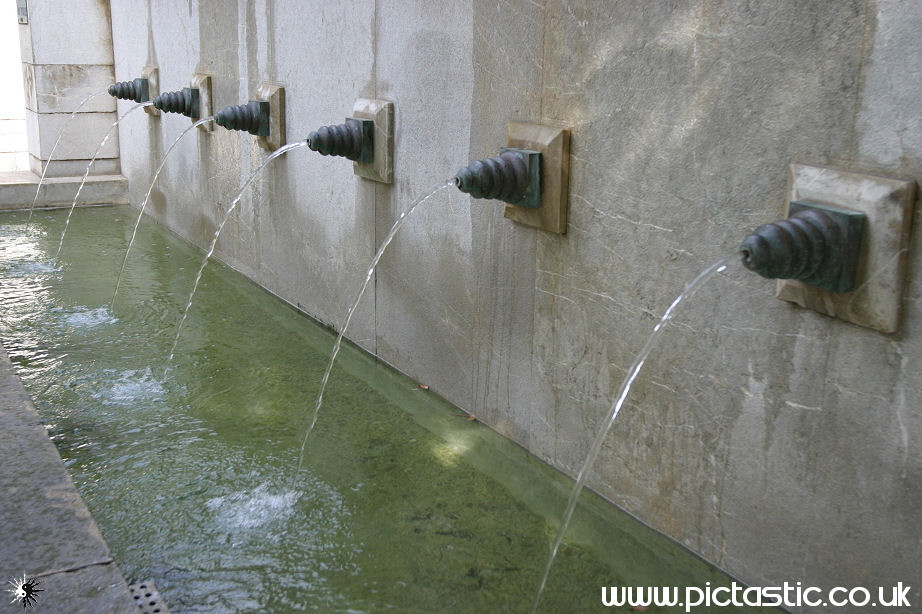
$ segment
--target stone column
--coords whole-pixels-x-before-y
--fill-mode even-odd
[[[85,104],[71,121],[70,116],[85,98],[94,93],[103,92],[114,80],[114,64],[109,4],[108,0],[71,0],[63,4],[58,0],[17,0],[26,102],[26,115],[31,171],[40,175],[63,126],[69,122],[46,174],[51,177],[82,176],[97,147],[116,118],[115,99],[104,93]],[[118,155],[118,135],[114,130],[102,148],[90,172],[95,175],[119,174],[120,170]]]

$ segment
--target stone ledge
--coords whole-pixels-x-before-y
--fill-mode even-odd
[[[40,177],[29,171],[0,172],[0,210],[29,209],[32,205]],[[129,204],[128,180],[122,175],[89,175],[78,199],[78,205],[121,204]],[[71,206],[83,178],[82,177],[46,177],[40,191],[36,207],[42,208]]]
[[[6,351],[0,345],[0,502],[0,581],[6,590],[11,587],[7,583],[23,576],[37,579],[42,590],[35,604],[39,611],[101,613],[138,613],[122,574],[113,562],[106,544],[66,470],[31,400],[15,372]],[[22,606],[3,597],[0,601],[0,614],[22,611]],[[4,591],[2,597],[10,596]]]

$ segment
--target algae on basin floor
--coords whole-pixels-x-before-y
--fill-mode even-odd
[[[121,568],[128,578],[153,578],[173,612],[254,611],[522,612],[530,605],[571,482],[525,452],[360,351],[346,346],[332,375],[324,410],[309,442],[304,471],[296,473],[298,450],[333,342],[332,334],[223,265],[210,263],[168,369],[167,354],[202,252],[144,219],[124,275],[115,311],[108,306],[136,212],[126,207],[81,209],[72,216],[69,240],[56,263],[50,261],[66,212],[37,211],[28,229],[25,214],[0,215],[0,336]],[[727,581],[693,556],[588,493],[553,569],[541,612],[603,611],[600,588],[615,585],[700,586]]]

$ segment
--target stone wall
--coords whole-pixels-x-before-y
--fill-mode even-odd
[[[94,175],[119,173],[117,136],[113,135],[97,148],[115,120],[115,104],[112,98],[104,94],[88,99],[93,94],[101,92],[113,81],[113,52],[108,0],[76,0],[65,5],[45,0],[33,0],[25,3],[27,18],[19,27],[20,46],[26,101],[26,113],[30,167],[34,174],[41,175],[45,164],[53,154],[54,165],[48,165],[47,177],[82,176],[95,152],[97,159],[90,171]]]
[[[825,164],[917,179],[922,177],[922,85],[913,72],[922,51],[922,7],[897,1],[662,2],[510,2],[434,3],[425,1],[239,0],[235,2],[123,0],[111,6],[116,79],[132,79],[146,65],[158,65],[161,92],[188,86],[194,72],[213,76],[215,109],[251,100],[262,81],[286,87],[288,142],[349,116],[355,97],[383,98],[396,103],[395,184],[378,184],[355,177],[349,162],[297,149],[275,162],[244,196],[219,241],[217,256],[322,322],[339,327],[376,247],[401,211],[474,159],[495,155],[504,144],[510,120],[563,124],[572,129],[569,228],[562,237],[514,225],[496,202],[472,200],[451,188],[431,198],[407,223],[385,256],[348,337],[561,469],[575,475],[624,375],[659,317],[694,276],[722,257],[735,263],[685,305],[646,365],[593,470],[590,483],[601,494],[750,584],[765,585],[788,581],[823,586],[915,584],[922,547],[919,530],[922,357],[920,250],[913,248],[900,331],[887,336],[775,300],[773,284],[735,265],[736,246],[754,227],[781,217],[790,162]],[[243,181],[266,154],[251,136],[218,129],[188,136],[177,146],[153,192],[149,214],[205,247]],[[159,160],[190,120],[181,116],[136,114],[120,130],[121,161],[136,205],[142,201]]]

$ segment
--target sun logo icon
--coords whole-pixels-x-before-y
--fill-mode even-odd
[[[37,579],[27,579],[24,573],[22,578],[9,581],[12,588],[6,590],[14,596],[10,603],[15,603],[18,601],[22,604],[24,609],[33,606],[37,600],[37,593],[44,591],[38,587],[39,583]]]

